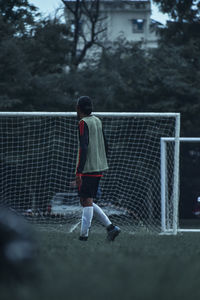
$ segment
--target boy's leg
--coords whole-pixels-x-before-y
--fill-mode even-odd
[[[80,240],[87,240],[89,232],[89,228],[91,227],[91,224],[93,216],[93,199],[91,198],[80,198],[80,202],[83,207],[82,215],[81,228],[80,236]]]
[[[112,223],[109,219],[108,217],[103,211],[97,204],[93,203],[94,212],[97,217],[102,224],[106,227],[107,227]]]
[[[117,236],[118,236],[120,232],[120,228],[118,226],[114,226],[110,220],[100,207],[97,204],[93,203],[94,212],[98,218],[101,223],[106,227],[107,231],[107,239],[110,241],[114,241]]]

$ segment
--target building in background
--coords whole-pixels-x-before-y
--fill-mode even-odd
[[[95,45],[101,45],[105,47],[109,46],[120,37],[130,42],[141,43],[141,48],[146,49],[157,48],[159,36],[157,32],[158,27],[163,26],[158,22],[151,20],[151,0],[127,0],[129,1],[121,0],[85,0],[79,3],[80,5],[85,5],[98,2],[99,5],[98,10],[98,24],[95,24],[96,28],[95,29],[98,33],[95,44],[90,51],[95,52],[99,48]],[[91,32],[91,26],[89,12],[84,15],[84,12],[79,20],[79,36],[80,34],[79,43],[81,48],[87,39],[90,38]],[[65,14],[66,24],[73,30],[76,21],[72,10],[74,11],[77,4],[76,0],[62,0],[65,5]]]
[[[153,48],[157,47],[158,40],[158,36],[151,23],[151,2],[148,0],[134,0],[130,1],[110,0],[101,1],[100,8],[100,15],[105,16],[105,20],[107,29],[105,39],[106,42],[113,41],[119,37],[119,36],[123,36],[127,41],[134,42],[142,42],[143,48]]]

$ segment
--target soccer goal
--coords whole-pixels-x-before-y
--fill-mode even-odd
[[[70,184],[74,179],[77,154],[77,124],[76,113],[23,112],[0,112],[0,147],[1,163],[0,198],[1,204],[6,205],[27,217],[30,221],[40,224],[52,224],[62,226],[69,224],[76,227],[81,217],[81,209],[77,192]],[[169,174],[168,179],[168,191],[166,186],[164,192],[170,194],[173,203],[168,214],[168,224],[172,225],[175,221],[176,210],[178,198],[178,170],[180,118],[179,113],[97,113],[93,114],[101,118],[109,147],[108,156],[109,170],[105,172],[100,184],[100,189],[96,200],[115,224],[118,224],[131,232],[144,231],[159,232],[164,229],[161,225],[162,213],[161,195],[162,191],[161,161],[160,138],[165,137],[175,138],[169,157],[167,157]]]
[[[200,228],[181,228],[179,221],[179,214],[178,210],[179,208],[178,201],[174,200],[180,197],[176,195],[173,200],[172,184],[173,184],[170,180],[170,171],[171,169],[169,156],[173,153],[174,146],[175,142],[175,138],[169,137],[162,137],[161,140],[161,214],[162,232],[167,234],[173,232],[173,233],[182,232],[200,232]],[[179,137],[180,144],[185,143],[200,143],[200,137]],[[175,180],[175,184],[178,185],[178,181]],[[175,192],[178,192],[178,190],[174,189]]]

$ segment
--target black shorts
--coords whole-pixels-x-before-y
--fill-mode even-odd
[[[101,177],[86,176],[82,176],[82,183],[78,190],[79,197],[84,198],[95,198],[97,193],[99,184]]]

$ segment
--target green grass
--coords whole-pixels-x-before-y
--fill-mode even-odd
[[[122,232],[115,242],[109,243],[105,241],[105,233],[102,228],[101,233],[92,232],[88,242],[79,242],[77,231],[71,234],[60,232],[41,232],[37,233],[38,246],[36,264],[36,276],[27,280],[5,281],[0,283],[0,299],[33,300],[50,300],[54,299],[59,300],[67,299],[71,300],[76,299],[86,300],[95,299],[117,300],[136,299],[147,300],[156,299],[170,299],[174,300],[179,299],[199,299],[200,295],[199,283],[200,279],[200,234],[196,233],[180,234],[176,236],[141,235],[132,235]]]

